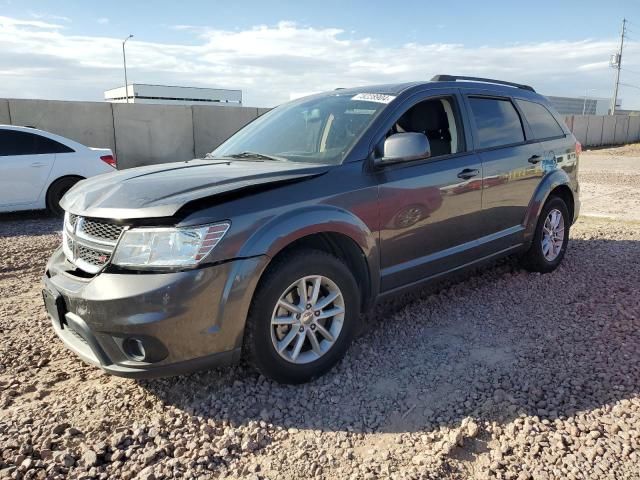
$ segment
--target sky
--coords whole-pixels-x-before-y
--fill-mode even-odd
[[[392,2],[334,0],[312,1],[188,1],[72,1],[0,0],[0,97],[103,101],[103,91],[123,84],[122,40],[131,33],[135,36],[126,43],[128,82],[187,86],[242,89],[244,105],[270,107],[300,95],[343,87],[422,80],[441,73],[496,78],[530,84],[545,95],[612,97],[615,70],[609,67],[609,57],[618,49],[621,18],[629,19],[619,94],[623,108],[640,109],[640,0],[539,0],[535,2],[458,0],[446,2],[412,1]]]

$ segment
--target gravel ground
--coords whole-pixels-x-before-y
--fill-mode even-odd
[[[437,292],[423,291],[380,306],[368,316],[366,332],[354,343],[345,360],[329,374],[305,386],[281,386],[260,377],[243,365],[170,379],[138,381],[112,377],[82,363],[57,341],[41,306],[40,277],[46,259],[59,242],[59,223],[37,214],[0,216],[0,477],[25,478],[337,478],[503,478],[507,479],[584,478],[640,478],[640,222],[585,216],[572,228],[570,247],[562,267],[550,275],[527,274],[511,259]],[[615,185],[627,185],[625,172],[607,177]],[[583,189],[598,181],[598,176],[585,175]]]
[[[592,216],[611,217],[619,220],[640,222],[640,143],[622,147],[594,150],[583,152],[580,161],[581,199],[584,204],[580,213],[584,216]]]

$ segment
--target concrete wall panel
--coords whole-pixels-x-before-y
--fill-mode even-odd
[[[0,99],[0,124],[11,124],[10,114],[9,113],[9,107],[8,100],[4,99]]]
[[[627,139],[627,143],[637,142],[640,141],[640,116],[629,116],[629,127]]]
[[[196,157],[201,157],[215,149],[219,145],[242,127],[256,118],[258,114],[258,109],[251,107],[236,107],[232,108],[228,107],[210,106],[193,106],[193,125],[194,129],[193,136],[195,143],[195,151]]]
[[[258,116],[260,116],[266,113],[272,109],[270,108],[258,108]]]
[[[569,130],[573,132],[573,122],[574,116],[572,115],[568,115],[564,117],[564,121],[567,126],[569,129]]]
[[[615,116],[616,120],[615,130],[614,137],[614,142],[617,146],[623,144],[627,142],[627,137],[629,126],[629,116],[619,116]]]
[[[128,168],[136,166],[187,160],[194,158],[193,126],[191,108],[186,106],[137,105],[113,104],[113,110],[119,168]]]
[[[110,148],[115,152],[115,143],[111,105],[107,103],[91,102],[59,101],[23,99],[9,99],[12,125],[28,125],[69,138],[90,147]]]
[[[615,116],[607,116],[603,118],[602,143],[604,145],[613,145],[615,142],[615,130],[616,120]]]
[[[587,142],[588,118],[588,116],[573,116],[571,124],[573,125],[572,131],[576,138],[581,144],[586,145]]]
[[[602,116],[595,116],[591,115],[586,118],[588,118],[588,122],[587,137],[586,146],[590,146],[590,147],[603,145],[602,144],[603,118]]]

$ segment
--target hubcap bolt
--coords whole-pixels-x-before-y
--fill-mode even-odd
[[[314,312],[315,316],[319,316],[320,315],[320,311],[316,311]]]
[[[301,315],[300,314],[296,314],[296,319],[300,319]]]
[[[307,304],[306,307],[307,310],[311,308],[311,304]]]
[[[310,330],[315,330],[316,327],[313,323],[310,328],[312,329]]]
[[[304,331],[304,327],[302,325],[299,329],[300,332],[303,332]]]

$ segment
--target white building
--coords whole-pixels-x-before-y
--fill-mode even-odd
[[[124,86],[105,91],[104,96],[105,101],[113,103],[127,103],[127,96],[129,103],[187,105],[210,105],[233,106],[242,106],[242,90],[171,86],[144,84],[128,84],[126,91]]]
[[[547,98],[556,110],[562,115],[579,115],[583,114],[592,115],[607,115],[610,108],[611,100],[607,98],[597,97],[571,97],[547,96]],[[621,102],[618,98],[618,107]]]

